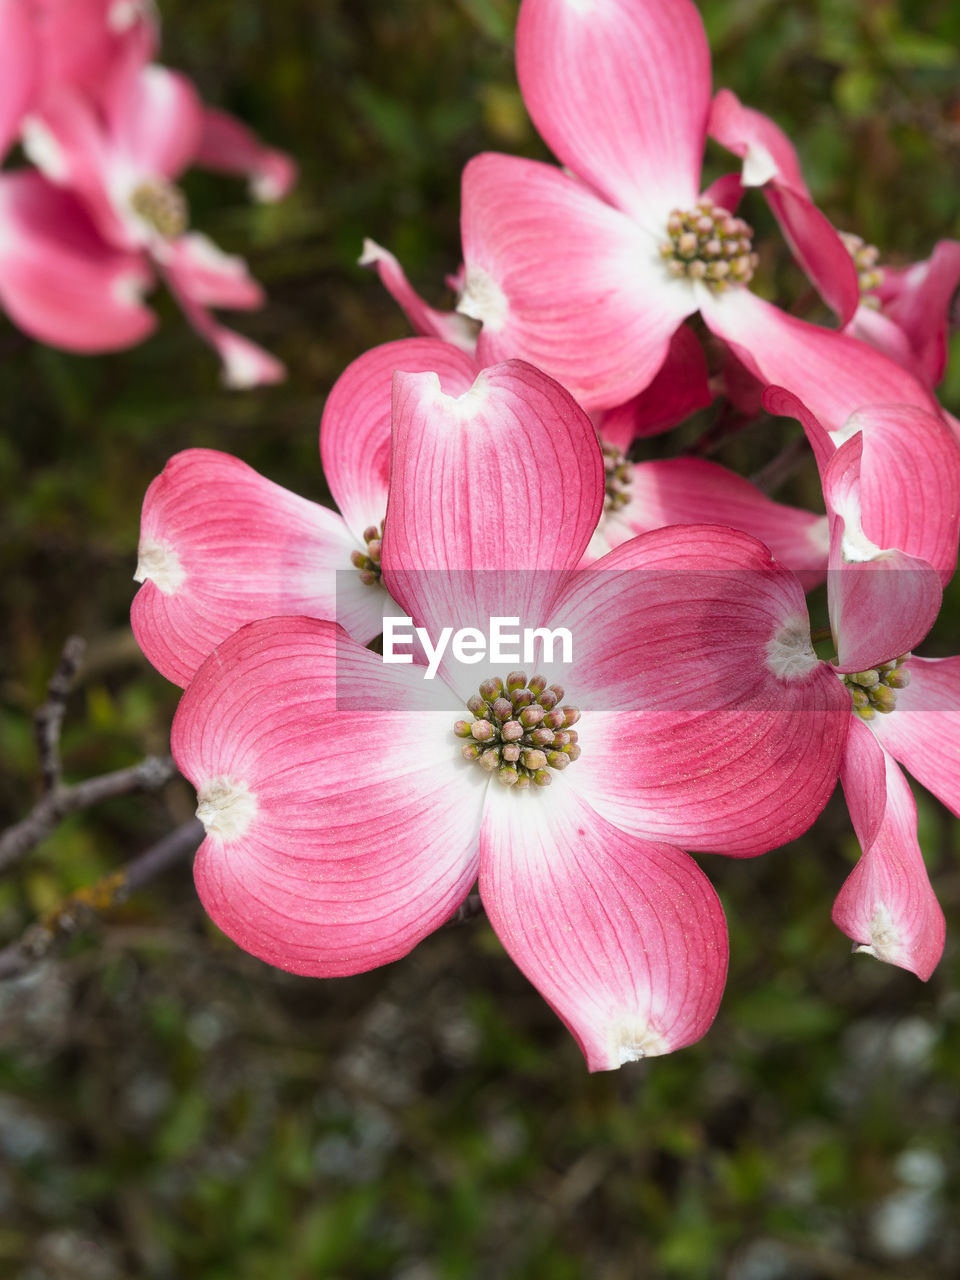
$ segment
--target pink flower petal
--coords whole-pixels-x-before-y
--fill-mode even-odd
[[[849,717],[849,696],[830,668],[814,656],[802,587],[789,571],[773,562],[766,548],[747,535],[715,526],[675,526],[635,538],[576,576],[547,623],[571,630],[574,663],[561,672],[567,698],[583,712],[577,727],[582,755],[563,775],[588,803],[620,828],[638,836],[692,848],[750,857],[796,837],[812,823],[834,787]]]
[[[29,0],[0,0],[0,162],[4,157],[8,147],[17,134],[23,117],[32,105],[39,84],[39,42]]]
[[[297,180],[297,165],[291,156],[267,146],[243,123],[228,113],[218,109],[204,107],[198,143],[193,162],[214,171],[245,176],[249,179],[251,192],[255,199],[266,202],[278,201],[288,194]]]
[[[768,117],[743,105],[731,90],[721,89],[715,97],[710,115],[710,136],[744,160],[743,185],[761,187],[797,260],[829,306],[838,314],[843,325],[852,318],[859,302],[859,281],[853,260],[829,221],[812,203],[794,148],[780,128]]]
[[[137,577],[143,584],[132,605],[132,626],[140,647],[154,666],[169,679],[185,688],[202,662],[218,644],[247,622],[279,615],[305,615],[338,621],[363,644],[381,633],[384,613],[395,612],[383,588],[362,584],[350,560],[351,551],[363,549],[336,513],[302,498],[265,479],[238,459],[212,450],[192,449],[175,455],[148,488],[143,507]]]
[[[38,25],[43,45],[43,75],[46,88],[53,89],[68,86],[94,101],[102,96],[133,45],[141,50],[141,61],[148,61],[156,49],[159,28],[151,0],[39,0],[42,20]]]
[[[545,793],[516,795],[491,788],[484,814],[481,842],[480,892],[488,915],[506,950],[574,1034],[591,1071],[614,1069],[639,1058],[666,1053],[700,1039],[714,1019],[726,977],[728,947],[723,911],[715,892],[692,858],[671,845],[634,840],[603,819],[561,782]]]
[[[220,307],[234,309],[254,309],[262,306],[265,299],[263,289],[250,275],[245,261],[238,256],[225,254],[203,233],[190,232],[164,244],[156,251],[167,272],[177,280],[183,292],[190,295],[198,305],[205,307]]]
[[[839,430],[854,411],[870,404],[910,404],[936,413],[936,406],[929,391],[906,370],[871,347],[847,335],[804,322],[781,311],[742,287],[717,295],[702,290],[701,311],[709,329],[730,344],[746,368],[765,383],[787,388],[805,404],[827,430]]]
[[[538,370],[517,360],[482,370],[470,390],[457,397],[445,393],[436,374],[397,373],[394,378],[393,439],[390,488],[383,548],[384,582],[394,599],[436,639],[444,626],[488,628],[491,616],[519,616],[522,626],[541,623],[570,568],[578,562],[599,518],[604,492],[604,471],[599,443],[590,420],[564,389]]]
[[[914,355],[917,374],[932,386],[941,382],[946,366],[951,304],[960,281],[960,241],[946,240],[938,243],[930,259],[901,270],[884,269],[882,284],[876,292],[882,301],[884,312],[904,331]]]
[[[698,339],[688,325],[682,325],[672,337],[665,360],[648,387],[623,405],[604,411],[596,423],[601,439],[626,451],[634,439],[655,434],[673,427],[698,410],[712,404],[713,395],[710,389],[706,359]]]
[[[127,157],[145,175],[174,178],[190,165],[198,147],[201,134],[203,106],[196,89],[185,76],[155,64],[144,66],[135,56],[127,74],[119,77],[111,87],[107,102],[107,122],[113,146],[119,154]]]
[[[917,839],[916,807],[908,785],[893,759],[881,748],[867,726],[853,716],[841,777],[851,816],[863,849],[862,857],[842,887],[833,908],[833,922],[856,943],[854,949],[909,970],[926,982],[941,958],[946,933],[943,913],[930,884]]]
[[[658,235],[672,207],[691,208],[696,201],[710,101],[711,79],[709,51],[699,12],[688,0],[523,0],[517,27],[517,70],[524,101],[537,128],[562,163]]]
[[[684,281],[670,280],[657,250],[658,240],[601,199],[589,188],[551,165],[487,153],[470,160],[463,175],[462,232],[466,272],[464,292],[458,310],[484,324],[478,339],[478,358],[485,366],[512,357],[524,358],[564,384],[588,411],[622,404],[649,385],[665,360],[672,337],[683,320],[698,308],[693,289]]]
[[[686,457],[634,464],[630,503],[619,511],[605,516],[597,533],[613,548],[633,536],[666,526],[707,522],[740,530],[766,544],[775,559],[797,574],[806,591],[825,579],[829,538],[824,517],[772,500],[744,478],[709,460]]]
[[[195,879],[203,904],[217,925],[244,949],[280,968],[316,977],[357,973],[401,957],[454,912],[475,879],[483,784],[478,771],[460,758],[440,683],[433,689],[410,677],[409,669],[389,668],[330,623],[291,617],[253,623],[225,641],[199,671],[180,704],[172,729],[172,749],[178,766],[196,787],[207,836],[196,857]],[[368,710],[338,709],[344,691],[359,695]]]
[[[0,303],[16,324],[38,340],[75,352],[96,353],[121,349],[137,344],[151,333],[156,323],[154,315],[140,300],[152,283],[152,274],[142,256],[113,249],[101,239],[82,204],[70,193],[53,186],[35,172],[24,170],[0,175]]]
[[[901,762],[919,782],[933,793],[956,814],[960,817],[960,657],[933,659],[913,657],[903,667],[910,677],[909,687],[898,690],[896,708],[891,714],[874,717],[871,726],[884,749]]]
[[[866,305],[859,305],[852,320],[844,330],[849,335],[872,346],[885,355],[910,370],[916,365],[916,358],[906,334],[895,321],[876,308]]]
[[[445,341],[472,355],[476,350],[477,323],[458,313],[439,311],[426,303],[412,287],[395,256],[368,237],[363,243],[363,250],[359,261],[360,265],[374,267],[383,285],[405,313],[416,333]]]
[[[350,529],[359,540],[368,526],[380,526],[385,516],[390,463],[392,383],[395,370],[413,373],[436,372],[446,393],[457,397],[470,389],[479,369],[473,358],[448,344],[432,338],[409,338],[383,344],[368,351],[351,363],[335,382],[325,405],[320,431],[320,448],[323,470],[331,492]]]

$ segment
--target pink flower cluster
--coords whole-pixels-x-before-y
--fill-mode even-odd
[[[0,0],[0,162],[17,139],[32,166],[0,172],[0,306],[20,328],[42,341],[71,351],[95,353],[122,349],[140,342],[153,330],[157,319],[142,299],[159,277],[166,283],[196,331],[220,356],[226,385],[243,388],[282,379],[284,366],[253,342],[218,323],[211,308],[250,309],[262,305],[264,295],[240,258],[223,253],[206,235],[189,229],[189,209],[176,180],[193,163],[248,177],[256,199],[275,200],[287,193],[297,174],[291,158],[265,146],[237,120],[202,103],[193,85],[183,76],[153,62],[158,34],[149,0]]]
[[[835,901],[834,920],[860,950],[928,978],[942,951],[945,925],[918,848],[915,805],[901,765],[960,814],[960,660],[911,656],[933,624],[957,560],[960,489],[958,429],[932,391],[944,368],[948,301],[960,277],[960,245],[941,243],[927,264],[886,272],[863,242],[837,233],[812,201],[792,146],[772,121],[711,86],[707,40],[692,0],[522,0],[517,40],[519,82],[532,119],[564,167],[489,153],[471,160],[464,175],[459,307],[447,315],[418,298],[390,253],[369,242],[364,252],[420,334],[361,354],[334,385],[320,425],[321,460],[341,516],[279,488],[233,457],[203,449],[177,454],[150,487],[144,505],[133,629],[151,663],[186,690],[173,726],[173,754],[197,790],[205,833],[195,879],[209,916],[244,949],[281,968],[320,977],[355,973],[397,959],[454,914],[475,883],[501,943],[570,1029],[593,1071],[676,1049],[701,1037],[715,1017],[725,978],[729,943],[720,901],[691,851],[752,858],[805,832],[841,780],[863,854]],[[630,462],[633,441],[674,425],[718,396],[801,422],[820,473],[826,516],[781,505],[739,475],[699,458]],[[761,188],[798,262],[840,322],[832,329],[798,320],[755,294],[752,230],[735,209],[749,186]],[[491,617],[529,628],[540,646],[525,665],[475,651]],[[370,647],[393,615],[423,630],[405,665]],[[815,652],[804,592],[826,580],[833,656]],[[702,191],[700,168],[708,134],[742,161],[739,170]],[[476,647],[441,656],[437,681],[425,680],[425,640],[456,626]],[[685,322],[697,310],[726,360],[711,378],[697,332]],[[560,663],[547,637],[567,633],[572,656]]]

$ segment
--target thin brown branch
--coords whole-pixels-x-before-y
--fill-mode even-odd
[[[67,702],[85,653],[86,643],[82,637],[73,635],[66,640],[56,669],[48,684],[48,700],[34,713],[34,731],[45,792],[52,792],[59,786],[62,774],[59,744],[62,724]]]
[[[0,950],[0,980],[18,977],[51,954],[60,943],[82,930],[161,874],[196,850],[203,836],[203,825],[194,818],[173,831],[121,869],[104,877],[92,885],[70,894],[40,921],[34,924],[15,942]]]
[[[806,464],[811,456],[810,447],[805,436],[801,435],[791,440],[777,456],[750,477],[752,483],[769,496],[777,490]]]
[[[484,907],[479,894],[471,894],[464,901],[458,909],[445,923],[443,927],[457,926],[475,919],[484,914]]]
[[[28,816],[0,835],[0,871],[12,864],[48,836],[64,817],[109,799],[137,792],[159,789],[178,774],[171,756],[163,757],[148,757],[136,765],[90,779],[72,786],[57,785],[38,802]]]

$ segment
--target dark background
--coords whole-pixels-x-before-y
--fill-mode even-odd
[[[731,975],[717,1023],[699,1046],[615,1073],[588,1076],[573,1040],[505,956],[483,920],[437,933],[403,961],[366,976],[326,982],[295,979],[243,955],[205,920],[185,862],[0,992],[0,1274],[30,1280],[238,1280],[387,1277],[397,1280],[615,1280],[649,1277],[809,1280],[950,1277],[960,1273],[960,1236],[948,1210],[958,1201],[960,1100],[959,880],[956,824],[917,787],[922,842],[948,921],[947,955],[929,983],[859,956],[829,922],[830,903],[859,851],[839,799],[804,840],[753,862],[702,859],[726,906],[732,938]],[[365,234],[393,249],[432,301],[444,302],[443,275],[457,266],[459,169],[483,148],[547,157],[524,114],[512,67],[513,0],[274,0],[163,0],[164,60],[193,76],[208,102],[229,107],[301,162],[302,182],[289,200],[272,208],[247,205],[241,184],[195,172],[186,180],[196,225],[248,261],[269,292],[269,306],[238,325],[290,365],[285,387],[236,394],[220,389],[216,362],[164,297],[159,335],[135,351],[89,360],[41,348],[0,318],[0,663],[0,813],[5,824],[21,817],[40,792],[30,721],[68,633],[88,639],[88,662],[69,706],[63,741],[68,780],[79,780],[165,750],[177,693],[140,658],[127,623],[143,490],[173,452],[190,444],[223,448],[311,499],[328,501],[315,441],[325,394],[348,360],[409,329],[374,277],[355,265]],[[702,6],[715,54],[715,80],[775,117],[796,141],[813,194],[836,224],[877,244],[891,264],[927,256],[938,238],[960,235],[960,8],[953,1],[707,0]],[[117,800],[68,821],[0,883],[0,945],[191,816],[193,792],[178,781],[158,795]],[[765,235],[759,289],[789,306],[805,290],[758,199],[745,211]],[[710,455],[750,474],[790,439],[790,423],[763,421]],[[692,447],[717,410],[678,432],[643,443],[642,457]],[[958,605],[955,592],[926,653],[956,652]],[[776,496],[818,504],[812,460]],[[942,391],[947,407],[960,411],[960,361]]]

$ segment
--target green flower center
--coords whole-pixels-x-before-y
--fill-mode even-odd
[[[869,721],[878,713],[889,714],[896,708],[896,691],[910,685],[910,675],[904,665],[911,655],[907,654],[870,670],[841,676],[842,682],[850,689],[854,712],[863,719]]]
[[[580,719],[580,709],[563,703],[565,690],[557,684],[547,686],[545,677],[536,675],[529,680],[523,671],[509,673],[505,681],[496,676],[485,680],[466,704],[472,720],[458,720],[452,728],[458,738],[467,739],[462,748],[462,757],[494,775],[501,784],[524,789],[532,785],[547,786],[552,782],[551,770],[562,771],[580,756],[578,734],[573,727]]]
[[[380,583],[382,574],[381,564],[382,544],[384,521],[378,526],[369,526],[364,530],[363,537],[366,544],[366,552],[358,551],[351,552],[351,562],[358,570],[361,581],[367,585],[375,585]]]
[[[667,223],[668,239],[660,244],[660,253],[673,277],[702,281],[719,294],[734,284],[747,284],[751,280],[759,258],[752,250],[753,229],[745,222],[704,195],[692,211],[672,210]]]
[[[620,510],[630,502],[633,477],[633,464],[627,460],[622,450],[612,444],[602,443],[602,449],[605,471],[605,495],[604,510],[608,512]]]
[[[129,197],[130,208],[160,236],[168,239],[177,237],[186,231],[190,219],[186,198],[179,188],[165,179],[157,178],[144,183],[137,187]]]

